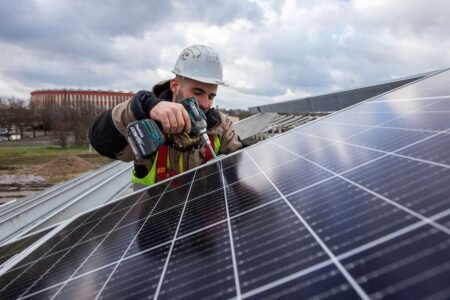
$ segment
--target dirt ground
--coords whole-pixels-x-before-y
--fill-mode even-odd
[[[32,167],[9,170],[0,170],[0,204],[15,199],[25,197],[49,187],[56,183],[70,179],[90,170],[97,169],[98,165],[93,164],[74,154],[62,154],[45,163],[32,166]]]

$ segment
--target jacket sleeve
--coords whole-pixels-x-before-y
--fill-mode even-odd
[[[125,138],[116,128],[113,121],[112,116],[112,110],[107,110],[99,115],[90,129],[89,134],[89,139],[91,144],[96,150],[99,154],[103,155],[112,159],[116,159],[116,155],[123,149],[127,146],[127,142]]]
[[[230,119],[224,114],[221,111],[220,114],[222,121],[218,128],[218,132],[221,136],[221,140],[220,153],[224,154],[228,154],[236,151],[242,149],[242,144],[239,139],[239,137],[236,133],[232,127],[232,123]]]
[[[111,110],[103,112],[96,120],[90,130],[89,135],[89,139],[91,144],[100,154],[113,159],[117,159],[125,161],[133,161],[134,155],[125,137],[127,125],[134,121],[149,118],[150,110],[158,103],[163,100],[158,99],[152,92],[146,91],[139,91],[130,99],[117,105]]]

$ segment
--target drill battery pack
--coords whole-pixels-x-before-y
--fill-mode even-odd
[[[156,123],[156,122],[150,119],[146,119],[142,120],[139,120],[129,124],[127,127],[127,139],[135,155],[138,160],[149,156],[158,150],[159,147],[165,143],[164,135],[163,134]]]

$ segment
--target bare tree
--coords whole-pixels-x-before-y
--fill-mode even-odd
[[[18,133],[20,134],[20,138],[23,139],[24,137],[24,131],[27,127],[31,126],[30,125],[31,118],[29,112],[29,107],[25,105],[25,101],[20,99],[12,98],[8,99],[9,104],[9,108],[12,119],[11,122],[19,132]]]
[[[12,120],[9,109],[7,100],[2,98],[0,98],[0,127],[2,131],[2,133],[4,133],[8,139],[9,141],[10,139],[10,133],[12,125],[11,119]]]
[[[62,105],[49,104],[38,104],[31,102],[27,106],[23,100],[13,98],[3,99],[0,98],[0,128],[6,129],[8,133],[8,139],[13,132],[13,128],[19,131],[22,139],[25,130],[33,130],[33,137],[36,137],[35,130],[40,129],[51,132],[57,138],[58,144],[62,147],[69,147],[70,137],[74,137],[75,145],[88,145],[88,131],[98,115],[101,111],[94,103],[88,102],[82,102],[73,107],[68,101],[63,101]]]
[[[47,132],[49,129],[49,125],[47,128],[45,127],[41,117],[41,112],[38,105],[30,100],[29,111],[29,118],[30,126],[32,130],[33,134],[33,138],[36,138],[36,130],[43,130],[44,132],[45,137]]]
[[[8,141],[11,135],[19,133],[22,139],[24,131],[30,124],[31,119],[29,107],[24,103],[26,101],[12,97],[10,98],[6,98],[0,99],[0,127],[7,130]]]
[[[74,125],[74,130],[75,140],[77,144],[82,145],[89,145],[88,137],[88,133],[89,129],[94,122],[97,116],[98,110],[95,104],[89,102],[79,106],[77,109],[76,119]]]
[[[32,101],[32,111],[33,109],[35,115],[36,125],[38,129],[44,130],[44,135],[47,135],[47,131],[50,131],[52,128],[52,120],[54,112],[52,111],[54,110],[52,105],[48,104],[34,104]]]
[[[70,107],[64,106],[54,106],[49,108],[49,112],[51,116],[51,128],[57,139],[60,146],[64,148],[69,146],[69,137],[73,129],[74,118]]]

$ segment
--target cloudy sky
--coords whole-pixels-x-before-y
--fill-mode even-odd
[[[214,47],[220,54],[224,64],[224,76],[230,87],[220,88],[216,103],[226,108],[242,108],[318,94],[369,84],[404,76],[450,67],[450,6],[446,0],[296,0],[107,0],[1,0],[0,8],[0,96],[13,96],[29,100],[31,90],[56,88],[106,89],[132,91],[151,88],[154,83],[172,76],[171,70],[180,51],[189,44],[204,44]]]

